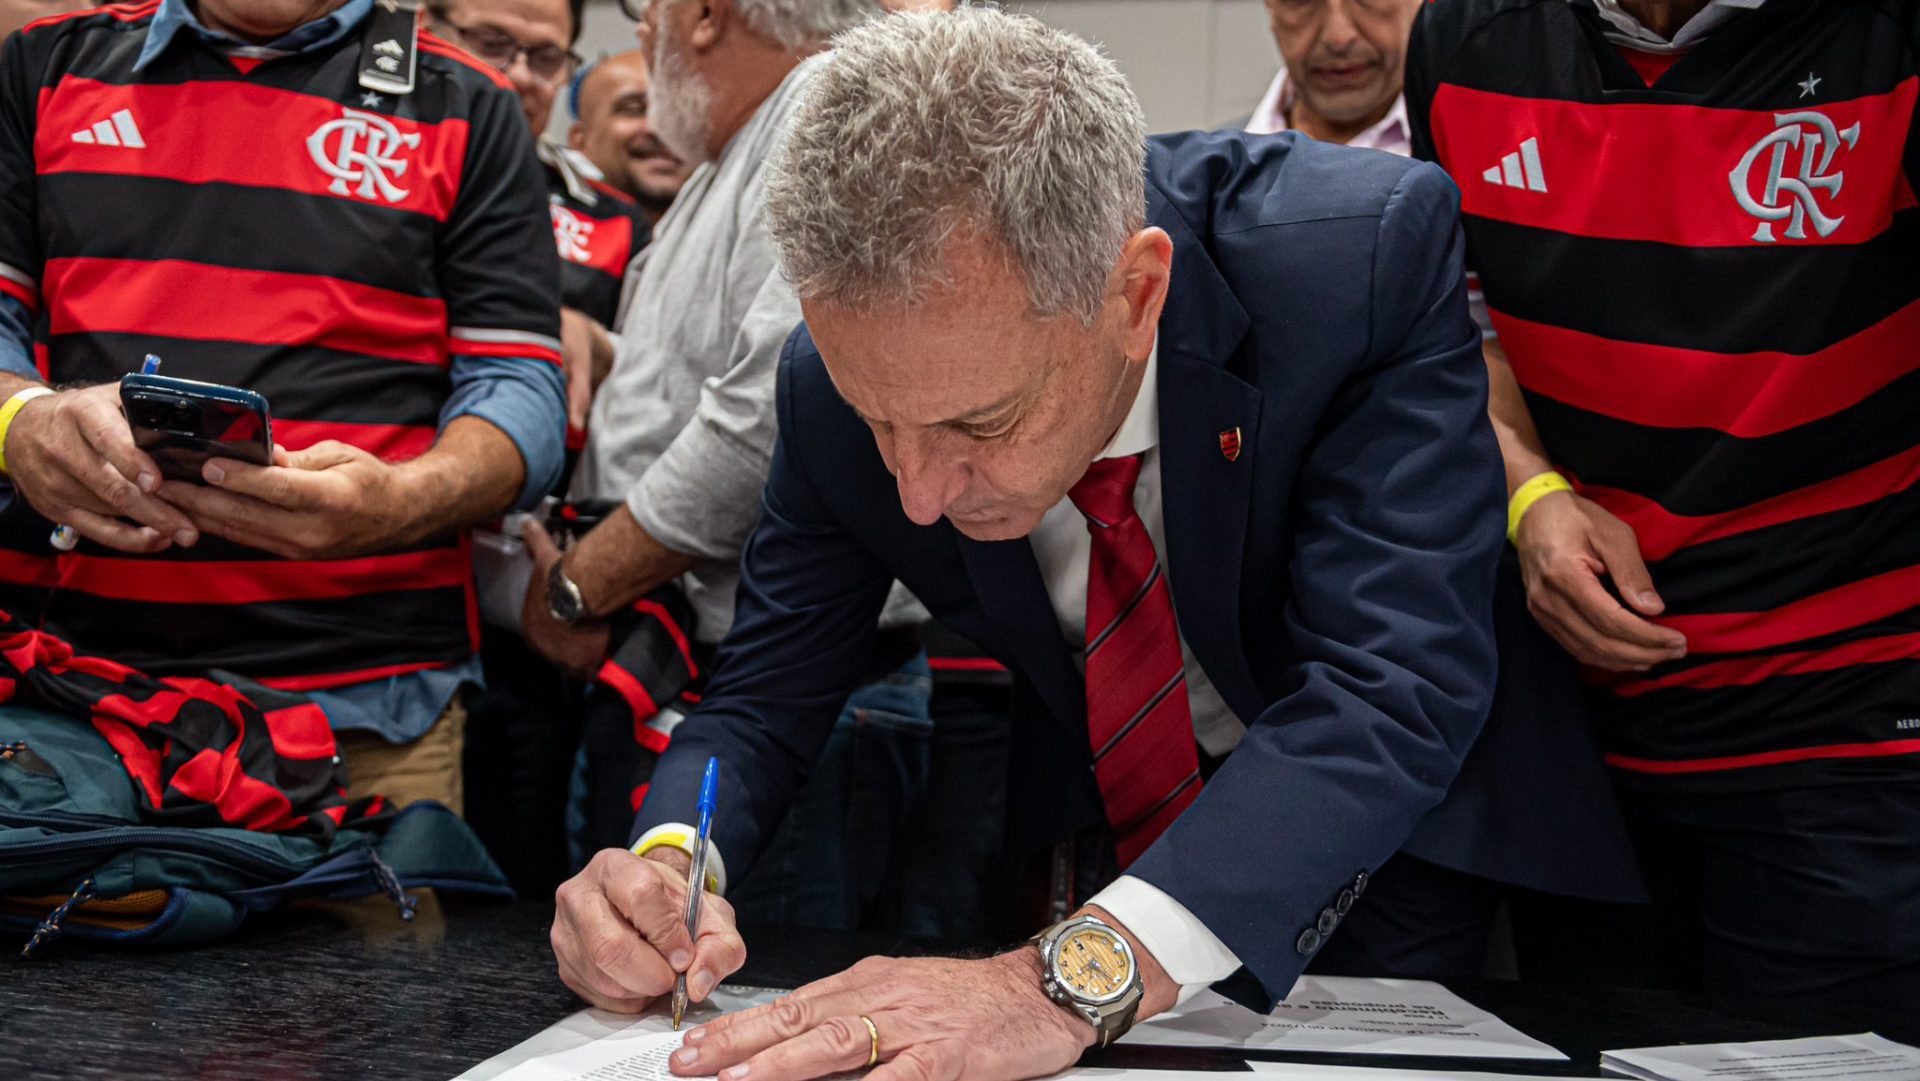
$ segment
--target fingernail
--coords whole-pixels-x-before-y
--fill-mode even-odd
[[[192,547],[197,541],[197,535],[193,530],[182,529],[174,534],[173,538],[175,543],[183,547]]]
[[[743,1063],[723,1071],[721,1076],[730,1081],[741,1081],[748,1076],[749,1070],[748,1064]]]
[[[158,479],[154,474],[147,472],[141,472],[137,478],[138,487],[145,493],[151,494],[158,485]]]
[[[1652,592],[1643,592],[1638,595],[1639,602],[1644,606],[1652,607],[1657,606],[1661,603],[1658,595]]]
[[[210,463],[204,469],[204,475],[208,481],[216,484],[224,481],[226,475],[224,468]]]
[[[691,977],[689,981],[689,990],[692,997],[697,1000],[704,1000],[713,985],[712,975],[703,971]]]
[[[674,1064],[683,1068],[690,1068],[697,1064],[699,1056],[697,1051],[691,1048],[684,1047],[671,1054],[671,1060]]]
[[[671,967],[677,972],[684,972],[691,962],[692,956],[688,951],[681,949],[671,953],[668,959]]]
[[[685,1043],[691,1045],[697,1045],[704,1041],[707,1036],[707,1032],[705,1026],[701,1026],[693,1029],[688,1032],[685,1037]]]

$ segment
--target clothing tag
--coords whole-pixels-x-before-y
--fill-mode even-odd
[[[364,34],[360,63],[359,84],[369,90],[396,95],[409,94],[415,87],[420,0],[375,0]]]

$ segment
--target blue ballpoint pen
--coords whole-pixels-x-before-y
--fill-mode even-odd
[[[700,910],[705,885],[712,821],[716,805],[719,762],[718,757],[710,757],[704,775],[698,809],[699,815],[697,832],[688,880],[689,886],[686,916],[686,925],[690,941],[697,941]],[[674,1031],[679,1029],[688,1003],[687,978],[684,972],[676,977],[672,1006]]]

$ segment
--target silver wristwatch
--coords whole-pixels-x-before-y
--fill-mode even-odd
[[[569,626],[579,623],[588,613],[588,608],[577,585],[566,576],[563,567],[563,560],[556,560],[551,566],[547,583],[547,600],[550,612],[553,618]]]
[[[1079,1013],[1095,1028],[1100,1048],[1109,1045],[1131,1028],[1143,994],[1143,980],[1128,941],[1104,922],[1092,916],[1080,916],[1052,926],[1033,938],[1041,953],[1044,989],[1053,1000]]]

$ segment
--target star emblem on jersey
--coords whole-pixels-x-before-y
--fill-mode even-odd
[[[146,145],[130,109],[120,109],[107,118],[95,122],[91,127],[74,132],[71,137],[72,142],[83,144],[143,149]]]
[[[400,155],[403,151],[418,147],[422,136],[417,132],[402,133],[386,116],[342,107],[343,117],[322,124],[307,138],[306,145],[315,164],[332,179],[329,190],[332,194],[398,203],[407,198],[410,190],[396,186],[393,179],[405,175],[410,163]]]
[[[1841,147],[1851,150],[1858,142],[1861,126],[1858,122],[1840,131],[1829,117],[1814,110],[1774,114],[1775,127],[1748,148],[1728,177],[1733,196],[1741,208],[1760,221],[1752,237],[1759,243],[1775,243],[1774,224],[1787,221],[1782,237],[1792,240],[1805,239],[1809,221],[1820,238],[1828,237],[1841,226],[1845,215],[1829,214],[1819,201],[1822,194],[1831,202],[1839,196],[1845,177],[1840,169],[1829,172]],[[1766,163],[1757,177],[1754,169],[1764,158]],[[1799,153],[1792,169],[1787,168],[1795,150]]]
[[[1807,79],[1795,85],[1801,90],[1800,98],[1810,97],[1815,94],[1817,86],[1823,80],[1810,71]]]
[[[380,106],[384,100],[380,94],[371,91],[361,95],[361,102],[364,107],[371,108],[376,108]]]
[[[1484,170],[1483,180],[1494,185],[1544,193],[1548,191],[1540,156],[1537,137],[1530,137],[1519,144],[1516,150],[1503,155],[1499,163]]]

